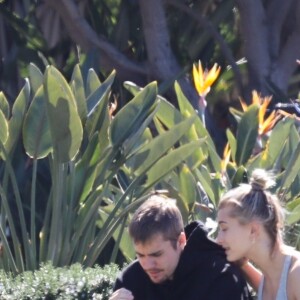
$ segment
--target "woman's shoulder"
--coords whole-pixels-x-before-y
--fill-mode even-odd
[[[293,295],[292,298],[297,300],[300,299],[300,284],[299,286],[300,278],[300,252],[298,251],[293,251],[291,255],[292,256],[291,267],[290,265],[289,276],[289,285],[288,283],[289,295],[290,293]]]

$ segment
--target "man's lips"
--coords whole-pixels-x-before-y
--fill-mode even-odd
[[[152,277],[156,277],[160,272],[161,274],[161,270],[157,269],[152,269],[154,270],[147,270],[147,273]]]

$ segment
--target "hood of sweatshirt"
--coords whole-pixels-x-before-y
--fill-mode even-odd
[[[177,267],[174,274],[174,279],[186,278],[186,275],[193,274],[195,269],[198,275],[203,274],[206,278],[210,276],[212,279],[219,275],[222,270],[226,267],[227,262],[225,253],[222,247],[208,237],[208,232],[203,223],[201,222],[193,222],[186,226],[185,231],[187,239],[186,245],[182,253]]]

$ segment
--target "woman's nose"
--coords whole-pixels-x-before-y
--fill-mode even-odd
[[[223,239],[222,235],[219,231],[216,238],[216,242],[221,245],[222,245]]]

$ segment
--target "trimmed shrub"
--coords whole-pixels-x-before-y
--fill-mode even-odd
[[[0,273],[0,298],[4,300],[16,300],[43,299],[47,300],[58,299],[97,299],[106,300],[112,292],[112,287],[120,268],[114,264],[107,265],[103,267],[96,266],[92,268],[83,269],[80,264],[74,264],[69,267],[55,268],[49,263],[41,265],[39,270],[33,272],[28,271],[16,276],[2,271]]]

